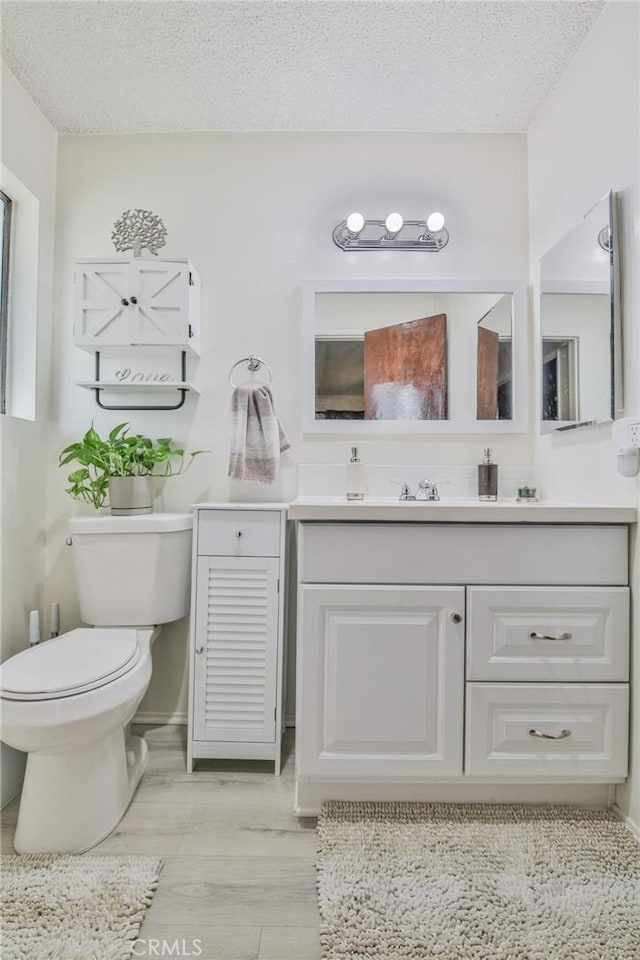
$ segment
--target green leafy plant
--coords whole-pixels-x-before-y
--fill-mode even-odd
[[[67,476],[69,485],[65,491],[72,497],[92,505],[97,509],[103,507],[107,498],[109,477],[148,476],[170,477],[185,473],[197,455],[207,451],[195,451],[187,455],[183,449],[172,446],[172,438],[160,438],[153,440],[140,434],[130,434],[129,423],[124,422],[113,428],[106,439],[101,438],[92,424],[81,440],[67,446],[59,455],[59,467],[75,462],[80,465]]]

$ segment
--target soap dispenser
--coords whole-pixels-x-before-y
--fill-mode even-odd
[[[483,462],[478,465],[478,496],[480,501],[496,501],[498,490],[498,465],[492,462],[492,452],[490,448],[485,448]]]
[[[349,501],[356,501],[363,500],[365,495],[364,472],[364,468],[359,456],[357,447],[351,447],[351,460],[347,463],[346,478],[346,499]]]

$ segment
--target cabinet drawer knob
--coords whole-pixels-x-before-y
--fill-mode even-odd
[[[135,296],[131,296],[130,299],[130,303],[136,305],[138,302],[137,297]]]
[[[129,300],[125,299],[127,298],[122,298],[120,302],[121,302],[121,305],[126,307],[127,306],[129,305]]]
[[[242,536],[242,532],[243,531],[239,530],[237,531],[236,532],[236,537],[239,538]]]
[[[552,740],[561,740],[566,738],[571,735],[571,731],[564,729],[557,735],[549,734],[533,729],[529,730],[529,735],[536,738]]]
[[[204,651],[205,648],[204,645],[197,648],[196,647],[195,653],[199,655],[201,655]]]
[[[571,640],[573,636],[571,632],[564,632],[556,636],[549,635],[533,631],[529,633],[529,638],[533,640],[565,641]]]
[[[461,614],[457,612],[453,612],[450,614],[450,618],[453,623],[458,624],[462,622],[463,618]]]

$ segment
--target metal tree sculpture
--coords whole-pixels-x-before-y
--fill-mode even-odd
[[[117,252],[133,250],[133,257],[141,257],[143,248],[147,249],[152,255],[157,255],[158,250],[166,244],[167,231],[160,217],[147,210],[137,208],[133,211],[128,210],[123,213],[120,219],[115,222],[111,238]]]

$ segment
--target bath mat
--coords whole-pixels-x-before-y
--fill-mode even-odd
[[[0,857],[0,956],[5,960],[116,960],[131,957],[133,944],[158,884],[162,860],[150,857],[22,855]]]
[[[637,960],[640,956],[640,844],[610,811],[552,806],[329,802],[323,805],[318,824],[319,845],[318,882],[323,960],[400,960]]]

